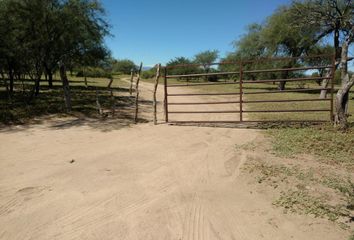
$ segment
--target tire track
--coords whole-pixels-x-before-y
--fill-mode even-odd
[[[201,202],[197,196],[196,194],[191,205],[188,209],[187,212],[184,226],[183,235],[183,240],[209,240],[209,233],[208,222],[206,218],[205,209],[205,205],[201,203]]]

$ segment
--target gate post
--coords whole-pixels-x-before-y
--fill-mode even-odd
[[[240,95],[239,99],[240,105],[240,122],[243,122],[243,63],[241,60],[240,65],[240,74],[239,91]]]
[[[332,58],[332,64],[331,77],[330,82],[331,80],[331,96],[330,105],[331,103],[330,110],[330,120],[333,124],[334,120],[334,83],[336,67],[336,54],[334,54]]]
[[[168,117],[168,100],[167,83],[167,68],[165,65],[164,72],[164,101],[165,117],[165,121],[167,124],[169,120]]]

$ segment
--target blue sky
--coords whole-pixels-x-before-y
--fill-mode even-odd
[[[137,63],[141,61],[147,66],[151,66],[157,63],[164,64],[172,58],[180,56],[192,57],[200,51],[216,49],[220,51],[221,57],[233,50],[231,43],[242,35],[245,31],[246,26],[254,22],[261,22],[275,10],[280,5],[289,3],[291,0],[220,0],[216,1],[204,0],[111,0],[102,0],[103,4],[107,11],[107,17],[112,27],[111,31],[114,36],[107,38],[106,43],[111,50],[115,58],[122,59],[126,58],[131,59]]]

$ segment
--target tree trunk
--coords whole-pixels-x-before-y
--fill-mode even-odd
[[[336,101],[335,108],[336,106],[335,120],[335,124],[340,126],[340,128],[345,129],[348,127],[347,117],[348,117],[349,92],[354,83],[354,76],[350,79],[348,72],[348,51],[349,45],[351,41],[351,36],[348,36],[342,46],[341,63],[341,71],[342,87],[338,92],[336,96]]]
[[[37,77],[35,81],[34,92],[35,92],[35,96],[38,96],[39,95],[40,85],[40,77]]]
[[[320,99],[326,99],[327,97],[328,90],[325,88],[328,88],[328,85],[330,81],[330,79],[323,79],[321,86],[322,89],[323,87],[323,90],[321,90],[320,97]],[[331,75],[331,71],[333,70],[328,70],[328,72],[326,74],[326,78],[330,77]]]
[[[34,97],[39,95],[39,87],[40,83],[39,83],[40,81],[38,77],[35,77],[33,89],[31,91],[29,97],[27,101],[28,104],[30,104],[34,98]]]
[[[7,95],[8,95],[8,99],[11,100],[11,95],[9,89],[9,87],[8,82],[6,77],[5,79],[5,74],[1,71],[0,73],[1,77],[4,82],[5,87]]]
[[[9,83],[10,81],[9,86],[9,90],[10,94],[12,94],[14,89],[14,73],[12,69],[10,69],[9,72]]]
[[[339,22],[338,24],[337,22],[336,27],[334,31],[334,41],[335,55],[335,59],[337,60],[341,58],[341,56],[342,52],[339,43],[340,45],[339,40],[339,35],[340,37],[339,30],[339,26],[338,28]]]
[[[334,31],[334,41],[335,57],[335,61],[336,61],[335,65],[336,65],[335,69],[337,69],[337,59],[338,61],[341,57],[341,49],[339,45],[339,30],[337,27]],[[323,90],[321,90],[320,97],[320,99],[325,99],[327,95],[328,91],[327,89]],[[330,79],[324,79],[322,82],[322,88],[327,88],[330,81],[328,80]],[[330,70],[329,70],[326,75],[326,77],[329,77],[330,75]],[[332,73],[335,74],[335,73],[336,72]]]
[[[278,85],[278,89],[282,91],[285,90],[286,81],[280,81]],[[287,79],[289,76],[289,71],[283,71],[281,75],[282,80],[283,79]],[[282,68],[292,68],[295,63],[293,61],[289,63],[285,66]]]
[[[336,111],[335,118],[335,124],[339,126],[343,130],[347,129],[348,125],[347,117],[348,117],[347,111],[348,103],[348,98],[349,92],[351,88],[354,84],[354,75],[349,81],[349,76],[347,73],[347,76],[341,81],[345,80],[346,82],[338,92],[336,96],[336,102],[335,107]]]
[[[282,91],[285,90],[286,81],[281,81],[280,83],[279,81],[278,89]]]
[[[86,77],[85,66],[82,70],[84,78],[85,87],[88,88],[87,75]]]
[[[51,70],[49,70],[47,71],[48,81],[48,85],[51,90],[53,87],[53,74]]]
[[[68,78],[67,78],[65,65],[62,63],[61,63],[59,68],[60,72],[60,75],[63,87],[64,95],[64,99],[67,111],[67,112],[71,112],[72,108],[71,101],[71,96],[69,84]]]

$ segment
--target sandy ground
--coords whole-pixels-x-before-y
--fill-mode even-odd
[[[170,126],[163,124],[155,126],[149,123],[117,129],[113,128],[100,128],[98,124],[92,124],[74,119],[53,119],[37,125],[1,129],[0,137],[0,239],[8,240],[75,239],[164,239],[192,239],[196,240],[219,239],[247,240],[256,239],[280,240],[289,239],[331,239],[335,240],[344,239],[343,233],[334,224],[304,216],[284,215],[281,210],[273,207],[270,196],[263,192],[254,190],[240,169],[248,155],[235,147],[252,141],[262,134],[257,130],[226,128],[214,128],[190,126]],[[149,100],[152,87],[149,83],[141,84],[142,96]],[[151,119],[151,113],[147,107],[142,114]],[[204,119],[216,119],[207,114]],[[162,106],[159,106],[160,118]],[[159,96],[160,100],[162,96],[161,90]]]

